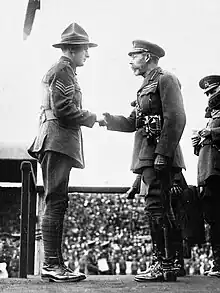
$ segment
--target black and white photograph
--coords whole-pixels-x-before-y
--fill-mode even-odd
[[[220,52],[219,32],[220,28],[220,2],[216,0],[135,0],[1,0],[0,19],[1,47],[0,53],[0,291],[6,293],[52,292],[105,293],[154,292],[207,293],[220,292]]]

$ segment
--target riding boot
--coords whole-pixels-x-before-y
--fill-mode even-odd
[[[184,266],[183,248],[183,242],[182,238],[181,231],[180,229],[176,229],[175,234],[175,239],[173,239],[173,243],[175,250],[176,255],[175,256],[174,266],[176,270],[176,275],[179,277],[185,276],[186,274],[186,272]]]
[[[176,277],[177,277],[175,268],[174,263],[176,255],[176,251],[173,239],[173,237],[175,233],[175,229],[174,225],[167,220],[165,219],[163,223],[163,228],[164,245],[164,249],[165,253],[163,255],[162,260],[162,264],[163,276],[165,281],[176,281]]]

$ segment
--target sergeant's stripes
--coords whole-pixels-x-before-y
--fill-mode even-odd
[[[75,88],[73,84],[66,86],[60,81],[58,80],[56,80],[56,85],[55,83],[56,88],[60,90],[63,94],[67,96],[74,92]]]

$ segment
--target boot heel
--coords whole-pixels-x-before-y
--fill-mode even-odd
[[[168,272],[164,272],[163,276],[164,274],[164,281],[171,282],[175,282],[177,280],[177,276],[176,276],[175,272],[171,271],[166,271]]]

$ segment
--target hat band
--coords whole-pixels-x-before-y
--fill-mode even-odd
[[[69,37],[63,38],[62,37],[61,42],[66,42],[64,43],[68,42],[75,43],[80,43],[84,42],[85,44],[85,42],[89,43],[89,39],[85,37],[75,36],[71,36],[73,37]]]

